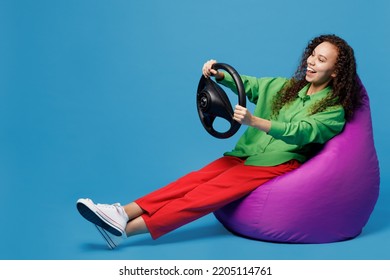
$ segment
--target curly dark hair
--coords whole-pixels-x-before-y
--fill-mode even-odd
[[[338,54],[335,67],[336,75],[329,84],[332,89],[329,95],[325,98],[313,105],[310,111],[313,114],[324,111],[329,107],[337,105],[343,106],[346,120],[350,120],[353,116],[354,111],[360,104],[360,99],[357,81],[356,63],[353,49],[348,44],[344,39],[332,34],[319,36],[311,40],[308,44],[302,55],[300,63],[295,73],[289,82],[279,91],[274,100],[272,110],[272,115],[277,116],[281,108],[285,105],[293,101],[298,96],[298,92],[309,83],[305,80],[307,64],[307,59],[318,45],[324,42],[329,42],[337,48]]]

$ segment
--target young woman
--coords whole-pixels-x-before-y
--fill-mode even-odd
[[[359,105],[359,98],[356,85],[357,74],[353,49],[340,37],[333,35],[322,35],[311,40],[304,51],[299,67],[291,79],[281,78],[258,78],[247,76],[241,76],[248,99],[257,105],[253,113],[238,105],[234,109],[234,120],[248,127],[233,150],[199,170],[188,174],[172,183],[124,206],[118,204],[95,204],[91,199],[78,199],[76,208],[84,218],[96,225],[110,248],[115,248],[123,238],[142,233],[149,233],[155,239],[179,227],[214,211],[246,195],[269,180],[295,169],[303,163],[324,143],[342,131],[345,122],[352,118],[354,111]],[[211,69],[216,60],[208,60],[203,67],[203,75],[207,78],[214,76],[216,81],[234,90],[235,85],[231,77],[226,73]]]

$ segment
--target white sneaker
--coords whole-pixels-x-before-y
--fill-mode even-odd
[[[124,239],[124,237],[122,237],[116,236],[107,231],[99,226],[95,225],[94,225],[99,232],[102,236],[110,249],[115,249]]]
[[[86,219],[96,225],[99,226],[115,236],[126,236],[125,228],[129,219],[122,206],[118,203],[110,205],[108,204],[94,204],[93,201],[87,198],[88,199],[79,199],[77,202],[77,208],[80,214]]]

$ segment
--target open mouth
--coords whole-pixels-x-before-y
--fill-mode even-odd
[[[317,73],[316,72],[313,68],[310,67],[307,67],[307,72],[315,74],[313,73]]]

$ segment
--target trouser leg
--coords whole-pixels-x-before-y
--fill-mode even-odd
[[[175,187],[171,187],[176,196],[172,196],[162,203],[158,203],[158,198],[165,195],[158,191],[147,196],[144,200],[140,199],[137,203],[147,212],[142,217],[153,239],[155,239],[183,225],[195,220],[220,208],[231,202],[244,196],[274,177],[281,175],[296,168],[300,165],[297,161],[292,161],[277,166],[269,167],[246,166],[241,159],[241,162],[222,172],[214,172],[214,176],[199,176],[204,179],[199,180],[197,172],[185,180],[178,180]],[[180,189],[182,187],[186,189],[184,192],[177,191],[176,188]],[[187,188],[186,184],[191,184],[191,188]],[[203,170],[203,172],[207,171],[207,165]],[[154,211],[147,211],[148,208]],[[196,181],[195,184],[192,180]]]
[[[223,157],[214,161],[197,171],[192,172],[167,185],[140,198],[135,201],[148,215],[152,215],[162,207],[171,201],[184,196],[199,185],[212,179],[229,169],[244,162],[244,160],[236,157]]]

